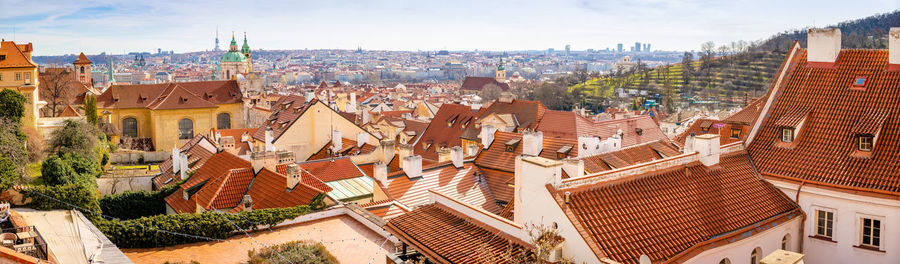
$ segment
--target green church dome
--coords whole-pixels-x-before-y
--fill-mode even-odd
[[[246,62],[247,58],[242,53],[238,52],[227,52],[222,56],[220,61],[223,62]]]

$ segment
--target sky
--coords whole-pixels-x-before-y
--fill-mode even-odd
[[[900,0],[720,0],[515,0],[511,1],[467,0],[410,1],[396,0],[317,0],[274,1],[256,0],[230,1],[159,0],[155,1],[71,0],[0,0],[0,38],[35,44],[35,55],[122,53],[140,51],[173,50],[178,53],[213,49],[217,26],[222,49],[227,49],[233,31],[240,43],[246,31],[251,49],[355,49],[359,47],[368,50],[489,50],[498,51],[562,49],[569,43],[573,50],[614,48],[618,42],[631,47],[635,42],[650,43],[654,50],[698,50],[702,42],[711,41],[721,44],[739,40],[760,40],[779,32],[813,26],[823,26],[900,9]]]

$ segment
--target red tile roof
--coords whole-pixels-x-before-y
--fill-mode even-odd
[[[625,167],[637,164],[679,155],[683,154],[674,146],[666,142],[660,141],[655,141],[647,143],[633,146],[616,151],[605,153],[598,155],[579,158],[584,161],[584,166],[586,173],[595,173],[613,169]]]
[[[73,61],[73,64],[90,64],[92,63],[82,51],[75,61]]]
[[[192,188],[214,177],[222,176],[230,170],[235,169],[251,167],[250,162],[235,155],[228,152],[219,152],[208,159],[205,164],[198,169],[186,182],[181,185],[184,188]]]
[[[429,202],[429,190],[434,190],[467,204],[484,209],[489,212],[496,213],[500,211],[490,190],[487,183],[481,179],[481,171],[471,163],[464,163],[463,168],[458,169],[448,162],[435,164],[430,167],[424,167],[422,176],[411,179],[402,171],[388,175],[388,184],[386,191],[389,197],[410,208],[420,206]]]
[[[582,136],[599,137],[605,139],[615,134],[620,130],[623,132],[622,142],[622,146],[625,147],[642,143],[659,140],[669,140],[650,115],[646,115],[622,119],[618,119],[594,122],[573,112],[561,111],[547,111],[536,130],[544,133],[545,139],[549,137],[575,139]]]
[[[708,168],[697,162],[615,180],[554,191],[557,202],[598,256],[605,256],[622,263],[637,263],[640,254],[647,254],[653,262],[663,262],[671,260],[679,254],[705,241],[720,239],[724,235],[772,219],[784,216],[795,217],[801,213],[799,207],[780,191],[757,175],[747,154],[742,151],[722,155],[718,168]],[[564,192],[571,192],[569,205],[564,202]]]
[[[432,161],[438,160],[437,151],[442,147],[448,148],[461,145],[461,141],[460,137],[465,130],[466,126],[474,125],[474,120],[477,115],[470,106],[456,104],[444,103],[440,108],[431,122],[419,138],[414,147],[414,153]]]
[[[204,165],[206,161],[210,159],[215,153],[199,145],[201,141],[206,141],[213,146],[217,146],[214,143],[201,134],[197,134],[191,140],[180,147],[180,152],[188,155],[188,164],[190,168],[186,171],[189,173],[195,171]],[[161,188],[177,184],[180,180],[180,175],[175,175],[173,171],[173,163],[171,156],[170,156],[159,165],[160,174],[152,178],[153,183],[156,188]]]
[[[391,233],[412,246],[436,263],[508,263],[502,257],[511,249],[516,251],[523,250],[530,246],[521,241],[509,239],[502,235],[498,235],[498,231],[488,227],[482,223],[468,217],[458,215],[459,213],[439,204],[428,204],[390,220],[385,228]]]
[[[247,193],[252,197],[254,209],[279,208],[310,204],[315,197],[324,192],[309,185],[302,181],[292,189],[286,189],[286,184],[287,178],[283,175],[264,168],[256,175]]]
[[[212,133],[219,132],[221,137],[226,137],[230,136],[234,138],[235,144],[235,149],[237,150],[237,154],[240,155],[249,154],[250,150],[250,142],[241,142],[242,135],[246,133],[248,135],[248,139],[252,139],[251,135],[258,129],[256,128],[244,128],[242,129],[214,129]]]
[[[329,182],[359,177],[364,175],[362,171],[353,163],[349,157],[344,157],[342,158],[328,159],[298,163],[301,168],[307,171],[319,179],[324,182]]]
[[[323,192],[327,193],[334,190],[324,182],[307,171],[301,168],[301,181],[306,184],[313,187],[323,191]],[[283,175],[287,175],[286,168],[288,164],[280,164],[276,166],[276,172]]]
[[[131,85],[114,85],[105,90],[97,99],[99,108],[114,108],[118,109],[135,108],[166,109],[179,109],[213,107],[220,104],[242,103],[242,95],[237,81],[210,81],[188,82],[153,84]]]
[[[357,146],[357,141],[345,138],[341,139],[342,147],[338,153],[330,155],[329,154],[332,145],[332,141],[330,141],[326,144],[317,152],[310,156],[307,160],[317,160],[324,159],[332,157],[337,157],[350,156],[361,155],[370,153],[376,149],[376,147],[370,144],[365,143],[360,147]]]
[[[265,141],[265,132],[267,128],[271,128],[273,131],[273,140],[276,139],[293,124],[299,116],[300,116],[313,104],[318,102],[317,98],[307,103],[304,97],[296,95],[289,95],[279,98],[272,107],[273,113],[268,117],[263,125],[258,128],[252,136],[257,140],[261,141]]]
[[[377,201],[360,205],[360,206],[364,208],[369,212],[385,220],[389,220],[391,219],[409,212],[408,208],[407,208],[392,200],[384,200],[382,201]]]
[[[761,174],[852,189],[870,193],[878,192],[896,195],[900,192],[900,179],[897,167],[900,161],[900,106],[900,72],[890,69],[888,61],[888,50],[845,50],[841,51],[833,67],[812,67],[806,62],[807,50],[798,50],[794,60],[784,62],[787,68],[780,87],[773,95],[773,101],[748,149]],[[805,122],[791,149],[778,147],[781,135],[779,124],[796,116],[798,111],[808,111]],[[865,132],[876,131],[877,139],[869,157],[856,157],[852,155],[857,147],[857,132]],[[860,74],[868,77],[865,89],[849,89]]]
[[[238,205],[250,184],[253,177],[253,173],[252,168],[241,168],[231,170],[222,176],[213,178],[207,183],[195,194],[196,202],[204,208],[212,210],[225,209],[229,209]]]
[[[514,114],[516,120],[519,124],[515,131],[520,131],[524,129],[533,129],[537,127],[540,121],[548,110],[543,104],[538,101],[514,100],[508,103],[497,100],[486,108],[482,108],[478,114],[476,122],[480,122],[480,119],[492,114]],[[464,138],[475,140],[479,138],[480,127],[470,126],[462,136]]]
[[[30,43],[22,45],[17,45],[12,41],[2,41],[0,44],[0,54],[6,55],[6,60],[0,60],[0,68],[29,67],[36,67],[39,66],[26,56],[26,52],[32,51],[32,44]],[[23,51],[23,45],[25,49]]]
[[[494,135],[494,140],[488,149],[481,152],[475,160],[475,164],[482,167],[500,170],[508,172],[515,172],[515,158],[523,153],[524,145],[522,134],[516,133],[497,131]],[[553,160],[560,160],[557,157],[557,151],[565,147],[571,147],[569,154],[570,157],[577,157],[578,153],[577,140],[552,138],[544,136],[542,142],[542,150],[539,156]],[[512,152],[506,152],[506,143],[511,140],[519,140],[518,144]]]

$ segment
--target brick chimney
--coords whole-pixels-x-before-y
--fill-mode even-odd
[[[230,136],[225,136],[227,137],[219,137],[218,140],[219,144],[222,148],[223,150],[233,154],[237,154],[237,151],[235,147],[235,142],[234,137]]]
[[[357,134],[357,138],[356,139],[357,143],[357,147],[361,147],[369,141],[369,133],[365,132],[362,132]]]
[[[462,147],[458,146],[457,146],[450,148],[449,152],[450,160],[451,160],[453,165],[457,168],[462,168],[463,166],[463,160],[464,156]]]
[[[251,153],[251,166],[252,164],[254,174],[258,173],[262,168],[266,168],[272,171],[275,171],[275,167],[277,163],[277,154],[273,151],[261,151],[259,152],[255,152]]]
[[[481,142],[483,146],[483,149],[488,149],[494,140],[494,133],[498,130],[491,125],[484,125],[486,126],[482,126],[480,133]]]
[[[543,141],[543,136],[542,132],[536,131],[538,132],[532,131],[527,131],[523,133],[523,154],[533,156],[537,156],[541,153],[542,149]]]
[[[891,27],[889,34],[889,64],[900,64],[900,27]]]
[[[812,28],[808,30],[807,41],[808,51],[807,56],[808,62],[833,63],[835,62],[841,50],[841,32],[839,28]]]
[[[413,155],[415,156],[410,156],[403,159],[403,163],[405,163],[405,167],[403,167],[403,170],[409,178],[418,177],[422,175],[422,157],[418,155]]]
[[[288,164],[286,168],[286,188],[289,189],[293,189],[301,180],[302,179],[301,174],[302,173],[300,168],[299,165],[292,163],[293,164]]]
[[[696,136],[694,140],[694,144],[693,150],[699,153],[699,158],[702,164],[708,167],[713,166],[718,164],[720,159],[720,136],[717,134],[703,134],[705,135]]]

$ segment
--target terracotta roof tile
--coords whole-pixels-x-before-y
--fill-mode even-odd
[[[587,157],[580,158],[584,163],[586,173],[595,173],[613,169],[620,168],[673,156],[681,155],[682,154],[674,145],[661,141],[655,141],[648,143],[628,147],[620,150]]]
[[[419,138],[414,147],[414,153],[432,161],[438,160],[437,151],[442,147],[448,148],[461,145],[461,141],[460,137],[465,130],[464,126],[471,125],[475,125],[472,121],[477,114],[470,106],[446,103],[442,105],[431,122]],[[427,146],[427,148],[422,147]]]
[[[286,187],[287,178],[283,175],[263,168],[255,177],[247,193],[252,197],[254,209],[277,208],[289,207],[301,205],[306,205],[312,202],[313,199],[323,191],[306,184],[302,181],[296,185],[293,189],[289,190]]]
[[[524,145],[522,141],[523,134],[516,133],[497,131],[494,136],[494,140],[488,149],[481,152],[475,160],[475,163],[480,167],[495,169],[510,172],[515,172],[515,158],[523,153]],[[543,136],[543,141],[542,150],[539,156],[549,159],[558,160],[557,151],[565,147],[573,147],[568,154],[569,157],[577,157],[579,149],[574,147],[578,144],[577,139],[562,139]],[[512,152],[506,152],[506,143],[512,140],[518,140],[519,143]]]
[[[25,52],[29,52],[33,44],[30,43],[22,45],[26,47],[26,50],[23,51],[20,45],[16,45],[13,41],[2,41],[0,44],[0,54],[5,55],[7,59],[3,60],[0,60],[0,68],[28,67],[35,67],[39,66],[26,56]]]
[[[471,163],[465,163],[463,168],[458,169],[448,162],[435,164],[431,167],[424,167],[422,176],[410,179],[404,172],[400,172],[389,175],[388,184],[386,191],[389,197],[410,208],[414,208],[429,203],[429,190],[434,190],[470,205],[482,208],[489,212],[496,213],[500,211],[490,190],[487,183],[481,179],[481,171]]]
[[[359,177],[364,175],[362,171],[353,163],[349,157],[344,157],[342,158],[328,159],[298,163],[299,166],[324,182],[328,182]]]
[[[201,81],[197,82],[188,82],[153,84],[131,85],[114,85],[106,89],[97,99],[99,108],[115,108],[119,109],[134,108],[181,109],[187,108],[206,107],[211,105],[242,103],[242,96],[237,81]],[[188,98],[187,102],[179,102],[179,98]],[[175,86],[181,87],[176,90]],[[166,96],[171,97],[167,100]]]

